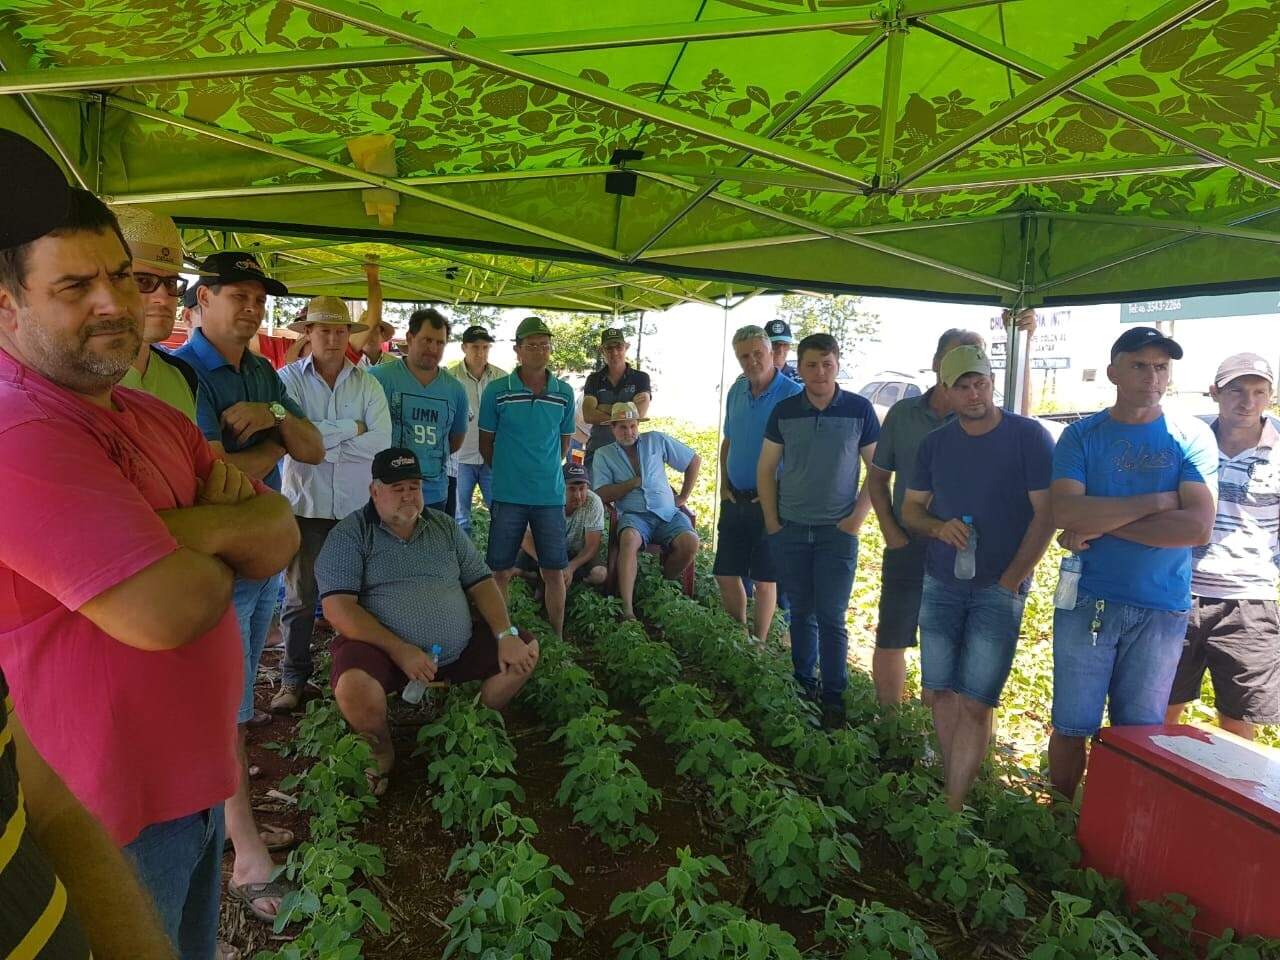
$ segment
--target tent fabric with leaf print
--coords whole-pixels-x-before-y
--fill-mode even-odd
[[[592,4],[530,0],[6,0],[0,13],[0,124],[38,138],[82,183],[119,203],[153,202],[185,226],[197,254],[216,246],[256,243],[300,291],[359,295],[359,259],[377,251],[393,296],[594,309],[640,309],[772,289],[870,293],[989,303],[1064,304],[1276,287],[1280,280],[1280,56],[1277,0],[891,0],[873,5],[842,0],[619,0]]]

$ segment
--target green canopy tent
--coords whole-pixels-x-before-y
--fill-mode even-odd
[[[84,185],[121,203],[151,202],[210,238],[255,236],[323,292],[359,295],[342,282],[369,243],[386,244],[401,296],[430,290],[477,302],[649,307],[769,289],[857,292],[996,304],[1064,304],[1271,287],[1280,282],[1274,243],[1280,238],[1280,148],[1270,131],[1280,104],[1279,5],[1273,0],[1103,0],[1069,5],[1053,0],[898,0],[872,5],[836,0],[620,0],[600,4],[303,0],[7,0],[0,16],[0,124],[42,138]],[[349,140],[389,136],[392,156],[358,167]]]

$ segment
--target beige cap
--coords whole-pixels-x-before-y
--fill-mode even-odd
[[[649,418],[640,416],[638,409],[633,402],[619,402],[612,405],[609,419],[606,423],[633,422],[646,422]]]
[[[1245,352],[1233,355],[1223,360],[1214,375],[1214,383],[1219,389],[1238,377],[1249,375],[1261,377],[1274,386],[1275,380],[1270,364],[1258,354]]]
[[[177,273],[183,271],[183,253],[181,237],[173,220],[168,216],[141,205],[121,205],[112,208],[135,262],[168,272]]]
[[[946,353],[941,362],[939,373],[940,379],[944,386],[949,388],[962,376],[969,373],[979,373],[991,377],[992,370],[989,359],[981,349],[973,345],[966,344],[954,348]]]
[[[349,310],[345,302],[339,297],[326,295],[312,298],[307,304],[305,316],[288,325],[289,329],[301,334],[305,333],[308,327],[314,324],[337,325],[345,325],[353,331],[366,329],[366,325],[352,321]]]

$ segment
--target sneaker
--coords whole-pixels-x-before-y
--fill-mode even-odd
[[[303,687],[302,683],[284,682],[270,701],[269,708],[272,713],[280,714],[293,712],[299,707],[302,697]]]
[[[824,729],[831,730],[843,728],[846,724],[846,716],[845,709],[842,703],[824,702],[822,706],[822,725]]]

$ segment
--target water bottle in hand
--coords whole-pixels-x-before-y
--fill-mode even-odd
[[[964,515],[961,519],[970,528],[966,545],[963,549],[956,551],[953,574],[957,580],[972,580],[976,574],[976,560],[977,536],[972,516]]]
[[[1082,559],[1078,553],[1068,553],[1063,559],[1060,564],[1059,578],[1054,597],[1054,604],[1057,609],[1071,610],[1075,608],[1077,602],[1078,586],[1082,571]]]
[[[423,701],[423,697],[427,690],[426,684],[419,680],[413,679],[407,684],[402,693],[402,700],[408,704],[416,705]],[[439,644],[433,644],[430,651],[430,655],[434,663],[438,664],[442,648]]]

